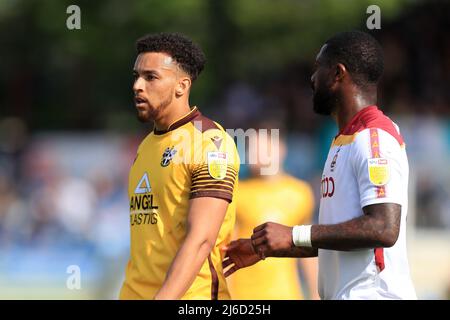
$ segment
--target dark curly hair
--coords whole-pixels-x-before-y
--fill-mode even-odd
[[[163,52],[171,56],[190,77],[193,82],[196,79],[203,69],[206,62],[206,59],[204,54],[200,47],[187,37],[179,33],[161,33],[157,34],[149,34],[137,40],[136,45],[138,54],[145,52]]]
[[[335,64],[340,63],[344,64],[347,69],[352,76],[353,81],[358,85],[376,84],[383,73],[384,65],[383,51],[378,41],[367,33],[359,31],[350,31],[336,34],[325,42],[327,46],[323,54],[324,59],[329,66]]]

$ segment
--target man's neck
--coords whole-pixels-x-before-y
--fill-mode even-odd
[[[332,114],[333,117],[337,123],[340,132],[342,131],[354,116],[360,111],[366,107],[372,105],[376,105],[377,98],[375,90],[368,93],[362,93],[358,91],[354,91],[350,94],[343,96],[340,100],[340,105],[336,108],[336,112]]]
[[[191,109],[188,103],[183,103],[185,104],[175,105],[170,105],[168,106],[164,109],[165,113],[158,119],[154,121],[154,125],[156,130],[160,131],[164,131],[169,129],[170,125],[177,121],[178,119],[182,118],[186,115],[191,111]]]

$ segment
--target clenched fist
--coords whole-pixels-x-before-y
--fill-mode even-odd
[[[263,259],[270,256],[277,256],[277,252],[284,251],[289,249],[295,247],[293,242],[292,235],[292,227],[282,225],[277,223],[271,222],[267,222],[255,228],[251,237],[251,239],[254,249],[259,255]]]

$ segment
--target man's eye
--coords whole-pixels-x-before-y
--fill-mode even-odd
[[[150,81],[156,78],[152,75],[148,75],[144,78],[146,78],[146,80]]]

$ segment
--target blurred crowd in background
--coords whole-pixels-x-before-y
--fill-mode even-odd
[[[206,1],[137,1],[132,4],[119,1],[104,3],[81,1],[82,30],[69,32],[65,27],[67,1],[13,1],[0,3],[0,38],[3,43],[0,58],[0,298],[96,298],[115,299],[124,274],[129,245],[129,222],[127,194],[128,171],[134,158],[138,144],[152,128],[139,123],[135,117],[131,96],[131,67],[134,61],[134,41],[146,32],[183,31],[204,47],[208,60],[205,71],[194,85],[191,100],[204,114],[230,128],[249,128],[263,118],[280,121],[287,139],[288,149],[285,166],[287,172],[312,184],[318,204],[319,183],[323,164],[333,137],[338,131],[332,119],[313,114],[309,81],[315,55],[324,41],[338,30],[365,29],[367,4],[378,3],[382,16],[382,28],[371,33],[382,43],[385,54],[385,73],[380,89],[380,107],[399,125],[406,142],[410,165],[410,217],[413,230],[431,230],[432,234],[448,237],[450,230],[450,60],[450,3],[442,1],[348,1],[280,1],[275,3],[248,1]],[[82,271],[83,288],[79,291],[66,291],[67,265],[79,265]],[[450,291],[418,288],[419,298],[449,299]],[[247,168],[243,164],[241,178],[246,178]],[[440,282],[450,283],[450,274]]]

